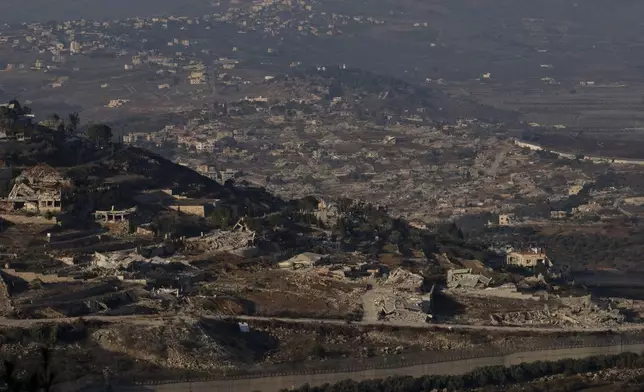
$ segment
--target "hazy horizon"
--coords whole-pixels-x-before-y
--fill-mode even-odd
[[[15,3],[6,2],[0,5],[0,24],[8,23],[13,24],[27,22],[39,22],[46,21],[73,20],[82,18],[99,20],[124,18],[128,17],[178,13],[185,15],[202,13],[210,7],[211,1],[207,0],[151,0],[46,0],[23,0],[18,7]]]

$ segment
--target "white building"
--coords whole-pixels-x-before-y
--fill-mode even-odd
[[[76,41],[72,41],[70,44],[70,53],[73,54],[77,54],[81,53],[81,45],[80,43]]]

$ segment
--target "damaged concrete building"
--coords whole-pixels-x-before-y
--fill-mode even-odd
[[[505,264],[509,266],[527,267],[532,268],[541,265],[547,267],[551,267],[552,263],[545,253],[545,249],[541,248],[531,248],[524,251],[512,251],[506,254]]]
[[[60,212],[62,209],[63,190],[71,185],[71,181],[63,176],[60,172],[45,164],[40,164],[25,170],[14,180],[14,185],[6,201],[8,207],[12,210],[23,210],[33,212]]]
[[[515,221],[515,216],[512,214],[499,214],[498,219],[498,225],[501,226],[508,226],[512,225]]]
[[[130,221],[130,217],[136,212],[136,207],[132,208],[120,210],[115,210],[113,206],[112,209],[107,211],[98,210],[94,212],[94,216],[97,222],[104,223],[118,223],[116,222],[126,223]]]
[[[258,250],[255,245],[256,237],[256,232],[248,228],[241,218],[231,231],[215,230],[202,236],[188,239],[187,245],[190,249],[211,252],[227,252],[244,257],[254,256]]]
[[[424,279],[421,275],[413,273],[402,268],[398,268],[390,273],[384,285],[394,286],[396,290],[403,290],[413,292],[417,292],[421,290],[424,280]]]
[[[136,211],[136,207],[118,210],[113,207],[109,210],[104,211],[100,210],[94,211],[94,217],[96,222],[107,228],[114,233],[125,234],[129,232],[131,223]]]
[[[483,288],[487,287],[491,283],[492,279],[479,274],[473,274],[472,269],[469,268],[465,269],[453,269],[447,271],[447,287],[450,288],[464,287],[465,288],[477,288],[475,287]]]

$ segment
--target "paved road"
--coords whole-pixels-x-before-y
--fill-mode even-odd
[[[621,332],[644,331],[644,324],[625,324],[612,328],[601,327],[597,328],[571,327],[561,328],[529,326],[531,327],[478,325],[452,324],[401,322],[360,321],[351,323],[354,325],[371,327],[376,326],[389,326],[452,330],[523,332],[543,333],[564,332]],[[28,327],[46,323],[69,323],[81,320],[89,320],[116,323],[124,323],[140,325],[160,326],[169,321],[176,320],[197,320],[190,316],[161,316],[129,315],[127,316],[93,316],[44,319],[14,319],[0,318],[0,326],[19,327]],[[234,319],[242,321],[278,321],[290,323],[301,324],[347,325],[346,321],[333,319],[283,318],[252,316],[205,316],[202,318],[213,320],[223,320]]]
[[[145,386],[118,387],[119,391],[131,392],[140,391],[175,392],[189,391],[198,392],[214,391],[245,392],[257,391],[268,392],[276,392],[282,389],[298,387],[306,383],[312,386],[338,382],[346,379],[361,380],[380,378],[397,375],[418,377],[430,374],[463,374],[480,367],[497,365],[508,366],[526,362],[532,362],[542,360],[555,360],[567,358],[581,358],[596,355],[603,355],[618,354],[624,352],[632,352],[641,353],[644,349],[644,344],[633,344],[602,347],[569,348],[515,353],[501,356],[477,358],[395,368],[366,370],[353,372],[344,372],[324,374],[296,375],[227,380],[165,384]]]
[[[593,162],[594,163],[608,163],[615,164],[638,165],[644,165],[644,160],[640,159],[636,159],[620,158],[612,156],[593,156],[585,155],[584,160]],[[549,152],[557,155],[564,158],[572,159],[576,159],[576,154],[554,150],[546,148],[534,143],[529,143],[514,139],[514,143],[521,147],[526,147],[534,151],[540,150]]]

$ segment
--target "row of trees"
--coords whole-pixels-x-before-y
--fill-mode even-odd
[[[548,376],[561,374],[570,375],[597,371],[612,368],[639,368],[644,367],[644,356],[632,353],[624,353],[619,355],[605,356],[597,356],[581,359],[569,359],[547,362],[543,361],[523,364],[507,367],[499,366],[483,367],[463,375],[429,375],[417,378],[401,376],[375,380],[361,381],[346,380],[332,385],[327,384],[319,387],[311,387],[306,385],[294,391],[300,392],[386,392],[390,391],[403,392],[428,392],[434,390],[446,389],[452,391],[466,390],[491,386],[499,386],[526,382]]]
[[[48,126],[61,132],[66,131],[70,133],[76,133],[80,124],[80,116],[77,111],[67,114],[67,121],[55,113],[50,116],[45,123]],[[105,145],[110,143],[113,137],[112,128],[104,124],[90,124],[87,128],[87,137],[91,140],[100,145]]]
[[[63,132],[76,133],[80,124],[80,117],[78,112],[70,112],[67,117],[67,122],[57,114],[52,114],[44,124],[51,128]],[[87,128],[87,137],[98,145],[103,146],[107,145],[112,141],[113,135],[112,130],[107,124],[90,124]]]
[[[65,119],[60,117],[59,115],[55,113],[49,116],[45,124],[51,128],[54,128],[59,131],[66,131],[72,133],[76,132],[80,124],[80,117],[78,112],[73,112],[68,114],[67,119],[67,124],[65,123]]]
[[[410,226],[404,219],[392,218],[385,208],[367,203],[353,201],[348,199],[338,201],[338,209],[341,215],[337,222],[336,229],[348,248],[358,247],[362,244],[369,244],[369,249],[361,249],[376,254],[382,252],[384,246],[391,244],[395,245],[404,256],[411,256],[415,251],[422,250],[425,255],[436,253],[445,253],[449,255],[469,259],[485,260],[488,255],[484,245],[466,239],[463,232],[456,224],[452,223],[440,226],[432,231],[418,229]]]
[[[27,106],[23,106],[16,100],[12,100],[5,106],[0,107],[0,120],[4,120],[15,121],[20,117],[31,113],[31,109]]]
[[[16,127],[25,127],[18,121],[33,112],[29,107],[21,105],[18,100],[12,100],[6,105],[0,107],[0,125],[9,130],[15,130]],[[50,115],[44,123],[45,126],[60,131],[66,131],[72,133],[77,133],[81,122],[79,112],[70,112],[65,119],[57,114]],[[98,145],[104,146],[111,142],[113,135],[111,128],[104,124],[90,124],[87,129],[87,137]]]

